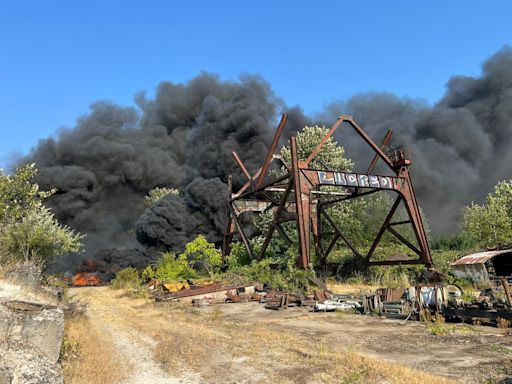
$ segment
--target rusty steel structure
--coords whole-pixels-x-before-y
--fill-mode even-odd
[[[239,235],[251,259],[262,259],[270,242],[277,231],[290,245],[291,241],[282,226],[286,222],[295,221],[298,235],[299,256],[297,262],[298,267],[306,269],[311,267],[311,252],[313,248],[320,263],[325,264],[327,257],[339,240],[343,241],[355,255],[365,259],[366,265],[422,264],[432,267],[432,259],[429,245],[410,175],[409,167],[412,163],[409,149],[405,147],[384,151],[392,135],[391,129],[387,131],[381,146],[377,145],[355,121],[351,116],[341,115],[309,156],[305,159],[299,159],[296,137],[292,136],[290,140],[291,164],[286,165],[279,155],[275,153],[287,121],[287,114],[283,114],[267,153],[263,164],[253,175],[248,171],[239,155],[233,152],[233,156],[247,181],[238,191],[233,192],[232,177],[228,179],[228,215],[223,244],[223,256],[229,255],[231,243],[235,234]],[[396,193],[396,197],[368,252],[363,255],[353,244],[327,211],[328,206],[339,202],[362,197],[380,191],[391,191]],[[326,143],[342,125],[348,125],[362,138],[374,155],[366,173],[339,172],[327,169],[311,169],[310,164],[319,154]],[[245,212],[273,211],[273,218],[267,232],[259,254],[255,255],[239,216]],[[403,260],[374,260],[375,252],[386,230],[414,252],[418,258]],[[407,224],[411,225],[416,241],[415,245],[394,228]],[[270,165],[275,160],[280,161],[286,170],[282,176],[269,176]],[[374,175],[373,172],[380,159],[389,170],[391,175]],[[393,216],[402,202],[407,216],[406,220],[393,221]],[[321,186],[331,186],[326,190]]]

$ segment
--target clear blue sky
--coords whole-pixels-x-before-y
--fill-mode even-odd
[[[224,79],[236,79],[240,73],[260,73],[288,105],[301,105],[307,113],[321,110],[325,102],[368,91],[388,91],[401,96],[424,98],[433,103],[443,95],[445,82],[454,74],[477,75],[484,60],[503,45],[512,44],[512,3],[507,1],[263,1],[55,1],[2,1],[0,8],[0,166],[6,165],[15,153],[25,153],[41,138],[54,134],[60,126],[73,126],[76,118],[87,112],[90,103],[103,98],[125,105],[132,105],[134,92],[146,89],[151,96],[160,80],[183,82],[203,71],[217,73]]]

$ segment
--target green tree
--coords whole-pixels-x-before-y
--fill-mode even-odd
[[[58,255],[70,252],[78,252],[82,246],[81,241],[84,237],[68,227],[61,225],[48,208],[43,205],[43,200],[51,195],[56,191],[40,191],[38,185],[32,181],[37,171],[34,164],[19,167],[12,175],[6,175],[0,174],[0,262],[19,261],[31,261],[46,262]]]
[[[469,206],[465,207],[463,219],[463,232],[480,247],[487,248],[493,248],[503,246],[512,242],[512,180],[498,183],[493,192],[487,196],[486,203],[481,205],[473,203]]]
[[[208,242],[203,235],[199,235],[192,241],[186,244],[185,250],[185,254],[188,260],[190,260],[195,264],[201,264],[212,278],[214,273],[220,272],[221,264],[221,252],[217,249],[213,243]]]
[[[345,149],[330,137],[322,148],[320,152],[310,164],[310,168],[317,169],[327,169],[339,171],[350,171],[353,167],[354,163],[345,157]],[[329,129],[325,127],[315,126],[305,126],[302,131],[298,133],[296,137],[298,156],[301,159],[306,159],[313,151],[321,140],[328,133]],[[288,145],[281,149],[281,155],[284,163],[290,166],[291,162],[291,151]]]
[[[155,188],[150,190],[144,199],[144,208],[148,208],[154,204],[163,197],[168,195],[170,194],[175,195],[179,195],[179,191],[177,189],[164,187],[160,188],[161,187],[157,187]]]

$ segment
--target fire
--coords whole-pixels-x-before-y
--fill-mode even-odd
[[[76,273],[72,278],[72,284],[75,286],[93,286],[100,285],[101,281],[95,273],[87,273],[83,272],[85,273]]]

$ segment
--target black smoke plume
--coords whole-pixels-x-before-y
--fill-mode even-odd
[[[37,162],[39,169],[38,181],[43,188],[57,188],[58,193],[48,202],[62,221],[87,235],[86,254],[90,255],[102,248],[121,245],[127,248],[140,246],[178,248],[199,233],[205,233],[211,241],[218,241],[224,224],[225,181],[228,174],[233,173],[237,185],[244,181],[231,156],[233,149],[240,154],[248,168],[253,172],[261,163],[281,111],[290,111],[288,136],[312,120],[327,125],[340,113],[351,114],[377,142],[389,127],[395,130],[392,145],[406,144],[412,147],[414,162],[412,172],[420,204],[424,210],[434,233],[456,230],[462,207],[472,201],[481,201],[497,181],[512,178],[512,49],[506,46],[485,62],[480,77],[456,76],[448,80],[446,94],[436,105],[430,106],[423,102],[381,93],[359,94],[343,102],[334,102],[312,118],[305,117],[300,108],[287,109],[265,81],[256,76],[246,76],[237,81],[222,81],[214,75],[203,74],[185,84],[161,83],[153,100],[141,94],[136,97],[137,108],[124,108],[108,102],[94,103],[89,114],[80,118],[74,128],[64,130],[55,137],[41,141],[24,161]],[[168,186],[180,189],[181,196],[169,196],[144,213],[142,198],[153,187]],[[349,156],[364,167],[369,154],[363,143],[352,135],[339,138]]]
[[[388,128],[394,129],[393,146],[406,145],[411,146],[414,164],[412,168],[413,180],[420,204],[424,210],[434,234],[458,231],[463,206],[475,201],[481,202],[499,180],[512,180],[512,48],[506,47],[496,53],[483,64],[482,73],[480,77],[454,76],[447,82],[445,95],[433,108],[420,101],[401,98],[385,93],[356,95],[344,103],[332,103],[320,117],[323,121],[332,120],[334,115],[340,112],[353,115],[357,121],[377,142],[381,140]],[[361,160],[365,148],[360,140],[350,136],[342,142],[347,150],[347,155],[360,164],[368,164]]]

